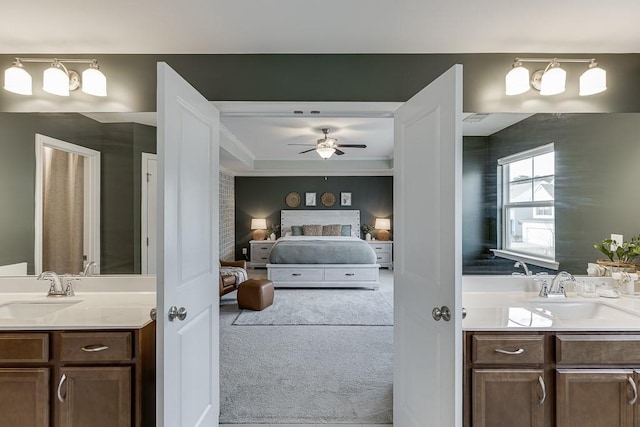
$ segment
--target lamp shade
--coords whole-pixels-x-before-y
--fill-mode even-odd
[[[321,158],[326,159],[330,158],[335,152],[335,148],[326,146],[324,147],[320,147],[316,149],[316,151],[320,156]]]
[[[83,71],[82,76],[82,91],[85,93],[96,96],[107,96],[106,81],[106,76],[97,68],[91,67]]]
[[[391,226],[390,225],[390,219],[386,218],[376,218],[374,226],[375,229],[382,230],[390,230]]]
[[[589,69],[582,74],[579,79],[580,85],[579,95],[586,96],[596,94],[604,91],[607,89],[606,82],[606,71],[603,69],[598,67],[594,61],[589,67]]]
[[[52,66],[44,71],[43,80],[43,90],[52,94],[60,96],[69,96],[69,78],[66,72],[57,64],[52,64]]]
[[[17,63],[5,70],[4,77],[4,89],[17,94],[26,95],[32,95],[32,77],[23,67],[21,63]]]
[[[521,63],[517,62],[513,67],[507,74],[505,78],[505,91],[506,95],[518,95],[527,92],[530,88],[530,77],[528,68],[523,67]]]
[[[541,84],[540,95],[553,95],[565,92],[566,76],[566,71],[560,67],[558,63],[555,62],[550,65],[549,69],[545,71],[541,79]]]
[[[251,221],[251,229],[255,230],[257,229],[262,230],[267,230],[266,219],[262,219],[254,218]]]

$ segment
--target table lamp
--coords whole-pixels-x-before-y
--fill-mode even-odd
[[[265,240],[266,236],[266,231],[267,227],[266,223],[266,219],[253,218],[251,221],[251,229],[254,230],[253,235],[253,240]]]
[[[377,236],[377,240],[382,241],[388,241],[390,237],[390,219],[386,218],[376,218],[374,228],[378,230],[376,236]]]

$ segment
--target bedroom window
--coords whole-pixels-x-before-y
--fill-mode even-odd
[[[555,179],[554,145],[549,144],[537,148],[512,155],[498,160],[500,172],[498,185],[501,190],[502,236],[502,250],[531,257],[554,261],[555,257],[555,222],[554,207],[555,193],[554,189]]]

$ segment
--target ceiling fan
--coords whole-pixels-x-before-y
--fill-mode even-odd
[[[317,140],[317,142],[313,148],[301,152],[298,154],[303,154],[314,150],[324,159],[330,158],[334,153],[337,155],[342,155],[346,153],[339,148],[366,148],[366,144],[337,144],[337,139],[328,136],[329,128],[323,128],[322,130],[324,137]],[[288,144],[291,145],[313,145],[311,144]]]

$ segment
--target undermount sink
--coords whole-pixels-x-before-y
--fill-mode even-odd
[[[71,301],[57,301],[53,300],[49,301],[42,301],[15,301],[0,305],[0,319],[27,319],[44,317],[81,302],[79,300]]]
[[[638,316],[616,308],[597,302],[586,301],[576,302],[559,301],[555,302],[538,301],[533,302],[530,309],[535,312],[544,316],[549,316],[563,320],[579,320],[623,318],[626,319],[638,319]]]

